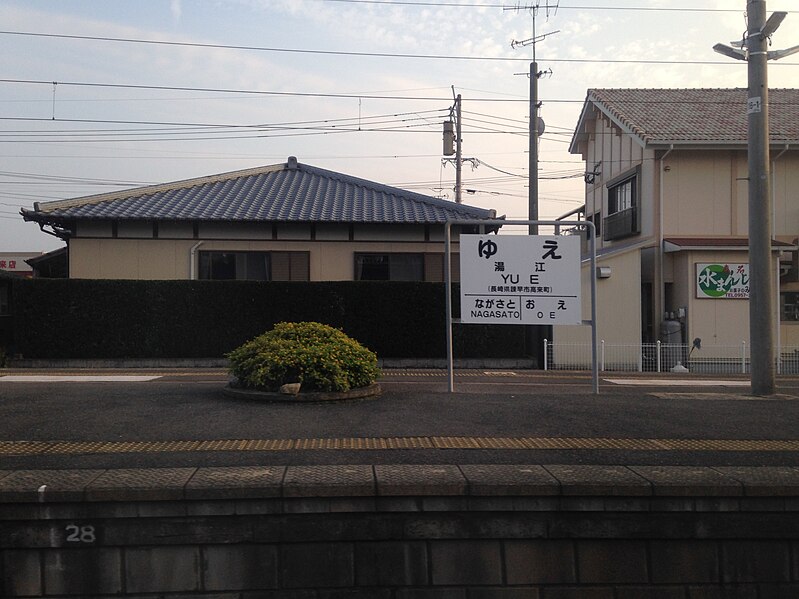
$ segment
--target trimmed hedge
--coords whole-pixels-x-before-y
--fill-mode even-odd
[[[339,330],[316,322],[280,322],[272,329],[237,348],[228,354],[231,372],[241,387],[267,391],[277,391],[283,385],[289,383],[300,383],[303,391],[343,392],[355,388],[367,387],[375,382],[380,373],[375,354]]]
[[[137,281],[62,279],[34,279],[14,281],[14,353],[29,359],[218,358],[282,321],[316,321],[339,329],[384,358],[446,358],[444,283],[403,282],[262,282],[240,281]],[[454,330],[454,350],[457,358],[520,358],[525,356],[524,326],[455,325]],[[453,313],[459,317],[458,288],[453,285]]]

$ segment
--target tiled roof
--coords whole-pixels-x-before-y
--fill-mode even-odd
[[[435,224],[457,219],[495,219],[495,212],[439,199],[300,163],[291,156],[287,163],[105,194],[36,204],[34,211],[23,210],[24,219],[57,223],[62,223],[77,219],[231,221],[386,223],[412,223]]]
[[[734,145],[747,143],[747,89],[589,89],[578,128],[572,141],[572,151],[575,152],[576,142],[585,137],[583,125],[591,106],[595,106],[625,130],[638,137],[644,145],[687,144],[711,144]],[[769,89],[769,124],[771,144],[799,143],[799,89]]]

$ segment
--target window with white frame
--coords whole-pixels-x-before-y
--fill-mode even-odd
[[[640,174],[640,168],[636,168],[631,171],[613,179],[607,184],[608,194],[608,215],[603,222],[603,239],[607,241],[626,237],[640,233],[639,196]]]
[[[780,320],[783,322],[795,322],[799,321],[799,292],[780,292]]]

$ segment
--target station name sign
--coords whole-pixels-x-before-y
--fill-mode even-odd
[[[460,235],[461,323],[506,324],[582,324],[580,262],[580,236],[488,235]]]

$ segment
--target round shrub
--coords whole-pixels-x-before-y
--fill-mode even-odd
[[[347,391],[354,388],[365,387],[375,382],[379,374],[376,355],[340,330],[315,322],[282,322],[275,325],[273,329],[255,338],[227,354],[230,364],[231,373],[242,387],[275,392],[283,384],[300,382],[302,391]]]

